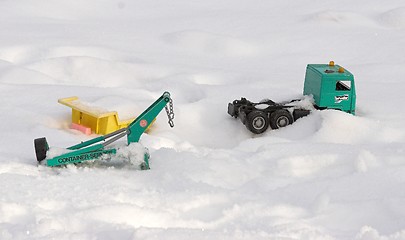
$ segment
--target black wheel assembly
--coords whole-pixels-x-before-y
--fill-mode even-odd
[[[45,159],[46,157],[46,152],[48,151],[49,147],[45,137],[41,138],[34,139],[34,144],[36,155],[37,161],[39,162]]]
[[[293,118],[290,112],[287,110],[281,109],[283,110],[277,110],[270,115],[270,124],[272,129],[278,129],[286,126],[293,123]]]
[[[256,134],[260,134],[266,131],[269,125],[269,120],[267,114],[263,112],[259,111],[251,111],[247,116],[247,120],[245,124],[248,129],[249,130],[254,133]]]

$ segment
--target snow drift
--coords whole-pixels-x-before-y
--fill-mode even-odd
[[[295,3],[283,1],[222,1],[191,2],[182,0],[143,2],[119,1],[18,1],[0,1],[2,34],[0,38],[0,137],[0,239],[362,239],[405,239],[404,181],[405,173],[404,82],[404,4],[400,1],[303,1]],[[151,156],[151,171],[139,171],[133,164],[124,161],[104,162],[59,168],[37,167],[32,139],[46,136],[51,146],[63,148],[91,138],[69,128],[71,110],[56,103],[59,98],[76,96],[92,105],[119,112],[120,117],[137,115],[165,91],[169,91],[174,100],[175,128],[170,130],[164,111],[160,114],[150,132],[142,136],[141,143],[149,149]],[[334,60],[354,73],[358,95],[356,116],[332,110],[317,111],[285,128],[254,136],[239,122],[226,114],[227,103],[242,96],[257,102],[265,98],[281,101],[300,98],[306,63],[324,63]]]

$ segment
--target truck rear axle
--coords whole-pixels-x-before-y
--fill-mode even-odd
[[[276,103],[271,100],[267,100],[256,103],[250,101],[245,98],[241,98],[240,100],[235,100],[231,103],[228,104],[228,114],[235,118],[239,117],[242,123],[253,133],[258,134],[265,132],[269,126],[273,129],[281,128],[291,124],[299,118],[303,117],[309,114],[311,110],[300,107],[297,103],[302,100],[294,100],[287,103]]]

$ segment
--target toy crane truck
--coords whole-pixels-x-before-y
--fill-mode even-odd
[[[111,133],[88,140],[64,149],[64,153],[56,156],[48,156],[49,151],[49,147],[45,137],[35,139],[34,144],[37,160],[38,162],[45,161],[47,166],[55,166],[79,163],[90,160],[98,160],[110,157],[117,154],[117,148],[107,146],[119,139],[126,136],[128,145],[132,143],[138,142],[141,136],[154,120],[164,107],[169,119],[170,128],[174,126],[173,121],[174,116],[172,100],[168,92],[164,92],[162,96],[160,97],[153,103],[126,128],[123,128]],[[149,169],[149,154],[146,148],[145,149],[141,165],[140,164],[141,169]]]
[[[306,96],[312,96],[314,101],[309,107],[304,104],[300,104],[301,100],[294,100],[280,103],[276,103],[271,100],[264,100],[258,103],[255,103],[243,98],[234,101],[228,104],[228,114],[235,118],[239,117],[243,124],[252,132],[256,134],[260,134],[266,131],[269,126],[273,129],[281,128],[291,124],[298,119],[308,115],[312,109],[334,109],[343,111],[354,115],[355,111],[356,97],[354,79],[353,75],[347,70],[331,61],[329,64],[307,64],[303,94]]]

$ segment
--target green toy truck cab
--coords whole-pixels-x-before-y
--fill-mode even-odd
[[[312,95],[315,101],[315,107],[319,109],[335,109],[347,112],[355,115],[356,96],[354,78],[351,73],[339,65],[335,65],[333,61],[328,64],[308,64],[307,66],[304,85],[304,95]]]
[[[257,103],[249,101],[245,98],[228,103],[228,114],[233,117],[239,118],[249,131],[255,134],[260,134],[266,131],[269,126],[273,129],[276,129],[288,126],[300,118],[308,115],[315,108],[320,110],[325,109],[334,109],[343,111],[355,115],[356,97],[354,79],[353,75],[342,67],[331,62],[328,64],[308,64],[306,70],[303,95],[312,95],[314,100],[313,107],[306,103],[300,104],[305,98],[277,103],[269,99],[263,100]]]

